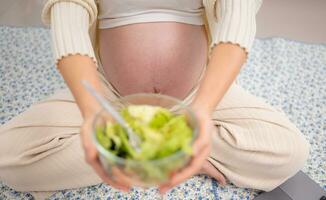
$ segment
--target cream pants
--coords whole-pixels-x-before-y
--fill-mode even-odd
[[[98,184],[102,181],[85,161],[79,133],[82,122],[82,117],[73,97],[68,89],[63,89],[46,99],[34,104],[27,110],[0,127],[0,179],[8,185],[18,191],[32,191],[49,194],[58,190],[76,188]],[[228,180],[238,186],[258,189],[268,191],[273,189],[293,175],[302,168],[308,156],[309,146],[301,133],[288,119],[283,112],[272,107],[259,98],[252,95],[234,82],[214,111],[213,118],[216,127],[211,136],[213,147],[208,160],[224,174]],[[112,100],[120,97],[115,89],[101,77],[107,91],[107,99]],[[188,104],[195,94],[196,88],[183,100]]]

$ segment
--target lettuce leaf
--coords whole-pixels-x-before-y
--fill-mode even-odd
[[[165,157],[175,153],[178,151],[182,151],[188,154],[191,154],[191,149],[192,129],[190,128],[184,115],[175,115],[166,109],[161,107],[145,105],[131,105],[121,110],[121,114],[133,130],[141,138],[141,151],[137,152],[133,149],[128,139],[128,136],[125,130],[118,123],[107,122],[106,127],[104,128],[97,128],[97,139],[102,146],[106,149],[117,155],[124,155],[124,158],[128,158],[136,160],[151,160]]]
[[[175,115],[165,108],[146,105],[132,105],[120,110],[121,114],[126,121],[133,130],[141,139],[140,151],[136,152],[129,142],[128,135],[121,125],[117,123],[109,121],[106,123],[104,127],[96,127],[96,137],[99,143],[107,150],[115,155],[126,159],[125,170],[130,172],[141,178],[142,181],[153,182],[165,180],[169,177],[171,171],[175,170],[184,165],[184,163],[188,161],[189,157],[184,157],[184,159],[174,158],[176,159],[163,161],[159,165],[149,161],[160,159],[172,155],[179,151],[181,151],[190,156],[192,150],[191,146],[192,136],[192,130],[188,124],[185,115]],[[141,161],[136,164],[131,160],[136,160]]]

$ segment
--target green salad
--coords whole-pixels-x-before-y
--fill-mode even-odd
[[[96,137],[98,141],[106,150],[119,157],[130,160],[145,161],[154,160],[166,157],[180,151],[190,155],[191,153],[192,130],[188,124],[185,115],[176,115],[164,108],[156,106],[142,105],[132,105],[125,108],[120,111],[123,117],[133,130],[141,139],[140,151],[136,152],[130,143],[126,132],[120,124],[108,121],[104,127],[102,126],[96,127]]]

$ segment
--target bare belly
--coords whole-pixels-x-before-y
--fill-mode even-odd
[[[141,92],[160,93],[180,98],[184,98],[194,86],[198,80],[207,60],[207,39],[204,27],[173,22],[161,22],[157,23],[147,23],[135,24],[108,29],[100,30],[99,40],[100,54],[101,61],[108,81],[123,95]]]

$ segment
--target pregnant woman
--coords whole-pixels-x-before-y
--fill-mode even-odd
[[[246,59],[254,39],[256,27],[255,17],[262,0],[101,0],[97,2],[92,0],[48,0],[43,11],[44,22],[51,24],[52,42],[56,65],[70,89],[61,90],[48,98],[35,104],[26,111],[2,126],[0,132],[0,179],[16,190],[42,193],[87,186],[105,182],[119,189],[126,190],[130,189],[130,182],[123,176],[114,180],[107,176],[99,163],[96,149],[90,141],[91,123],[95,113],[101,109],[96,100],[81,86],[81,80],[86,80],[111,101],[125,95],[139,92],[160,93],[181,99],[194,110],[200,121],[200,136],[194,147],[193,159],[189,166],[172,176],[170,182],[160,186],[160,191],[164,192],[194,175],[202,173],[217,179],[221,184],[225,184],[227,180],[238,186],[258,189],[267,191],[272,190],[297,172],[304,164],[308,156],[309,146],[300,132],[288,119],[283,112],[276,109],[246,91],[234,81]]]

